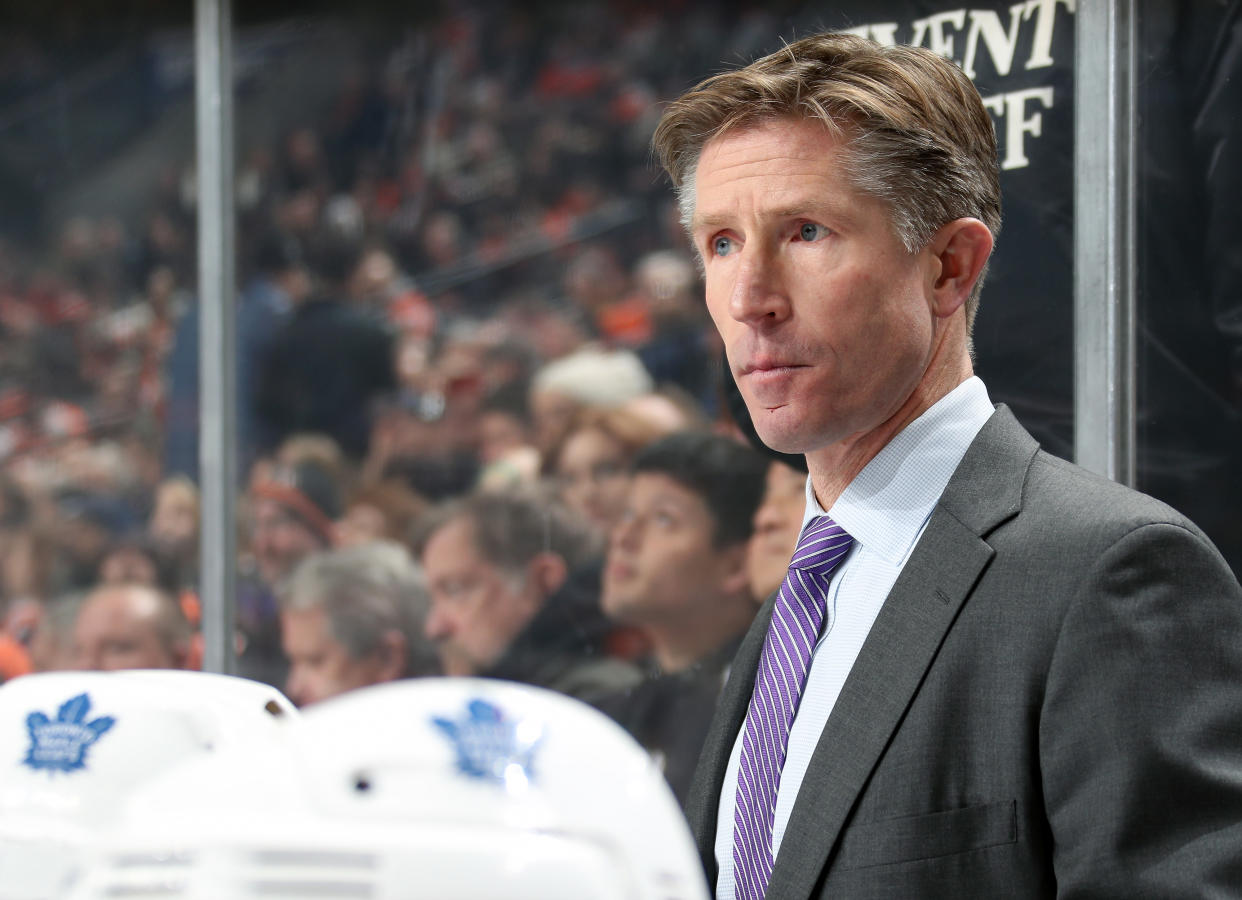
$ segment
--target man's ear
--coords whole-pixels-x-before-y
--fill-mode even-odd
[[[741,541],[731,546],[724,548],[719,551],[722,567],[720,585],[723,594],[730,595],[744,593],[749,597],[750,587],[747,553],[748,541]]]
[[[543,552],[536,555],[528,565],[527,572],[529,581],[536,589],[541,599],[550,596],[562,587],[568,576],[568,567],[564,558],[557,554],[549,552]]]
[[[187,640],[175,642],[172,653],[175,668],[197,671],[201,671],[205,650],[205,642],[201,632],[196,631]]]
[[[388,629],[381,636],[375,651],[375,655],[378,665],[377,681],[381,682],[402,679],[406,674],[407,639],[401,632],[395,629]]]
[[[941,318],[947,318],[963,306],[970,295],[992,251],[994,239],[986,225],[977,219],[968,217],[954,220],[941,227],[932,238],[929,248],[939,265],[932,284],[932,307],[934,314]]]

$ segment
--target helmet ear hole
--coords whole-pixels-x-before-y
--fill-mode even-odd
[[[366,772],[359,772],[355,774],[353,786],[355,792],[362,794],[368,793],[372,788],[372,782],[369,776]]]

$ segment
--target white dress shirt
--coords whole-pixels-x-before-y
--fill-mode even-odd
[[[831,579],[823,629],[813,653],[800,704],[790,731],[787,753],[778,788],[773,833],[773,855],[775,859],[813,751],[849,673],[879,611],[923,531],[935,505],[967,449],[994,410],[983,382],[974,376],[954,389],[893,438],[845,489],[828,514],[854,538],[854,545]],[[741,741],[740,731],[726,769],[720,796],[715,851],[718,867],[717,900],[735,900],[733,856],[735,805]],[[804,524],[823,514],[808,478]]]

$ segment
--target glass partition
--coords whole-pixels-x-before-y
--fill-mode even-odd
[[[1242,186],[1242,157],[1238,152],[1242,126],[1242,20],[1236,7],[1201,4],[1138,4],[1138,168],[1137,325],[1138,487],[1172,504],[1206,530],[1237,573],[1242,570],[1242,335],[1242,224],[1236,207]]]
[[[778,48],[783,40],[824,28],[848,28],[881,41],[922,44],[955,59],[977,82],[999,130],[1006,218],[975,333],[978,372],[1053,453],[1071,453],[1071,4],[1057,1],[928,13],[914,4],[497,4],[479,1],[417,12],[384,5],[292,15],[239,7],[234,15],[238,522],[234,637],[241,674],[267,681],[307,704],[381,675],[498,674],[564,689],[616,714],[663,759],[673,785],[684,790],[710,703],[737,639],[769,590],[761,558],[788,555],[800,516],[796,475],[748,451],[730,411],[718,340],[706,315],[671,193],[648,148],[663,103],[711,73]],[[6,34],[2,166],[7,385],[11,544],[68,538],[61,488],[125,519],[107,532],[173,544],[169,590],[194,615],[200,401],[192,22],[139,14],[125,33],[37,21]],[[650,581],[635,549],[674,519],[666,495],[680,502],[700,554],[667,559]],[[757,521],[752,580],[719,596],[712,592],[717,530],[744,544]],[[95,587],[104,575],[92,556],[74,577],[6,589],[13,598]],[[166,504],[171,537],[145,525]],[[400,638],[396,664],[379,651],[393,633]]]
[[[193,98],[187,11],[118,8],[102,22],[86,8],[25,6],[6,10],[0,34],[0,511],[0,679],[25,669],[195,663],[197,494],[192,463],[176,473],[165,464],[169,417],[175,415],[174,337],[190,307],[194,276],[193,189],[183,176],[182,163],[192,151]],[[131,625],[154,607],[171,625],[156,640]]]
[[[1055,0],[928,11],[925,4],[499,4],[477,1],[417,12],[384,5],[290,16],[238,9],[234,27],[238,520],[235,640],[241,674],[271,682],[305,704],[380,678],[440,673],[500,675],[565,690],[615,714],[660,757],[675,788],[683,791],[722,671],[752,612],[771,590],[768,561],[790,551],[800,518],[799,475],[745,451],[673,199],[648,147],[662,104],[708,75],[820,28],[847,28],[882,41],[925,45],[954,59],[977,83],[999,132],[1005,217],[974,335],[978,373],[1051,453],[1072,456],[1072,107],[1073,3]],[[6,636],[28,668],[91,664],[74,632],[81,598],[108,580],[155,583],[175,611],[169,664],[195,665],[200,427],[191,18],[146,12],[102,30],[82,17],[32,17],[0,34],[0,560]],[[1239,359],[1231,200],[1236,194],[1231,29],[1197,10],[1143,13],[1140,176],[1139,484],[1196,518],[1239,567]],[[717,529],[750,546],[752,579],[719,597],[710,589]],[[666,567],[647,581],[636,548],[679,523],[699,544],[656,537]]]

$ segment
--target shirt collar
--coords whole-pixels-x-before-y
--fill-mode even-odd
[[[889,441],[852,481],[827,513],[859,543],[894,565],[900,565],[912,549],[923,526],[969,446],[994,410],[985,386],[978,377],[971,377],[947,394]],[[806,484],[807,499],[803,527],[815,516],[824,515],[808,478]]]

